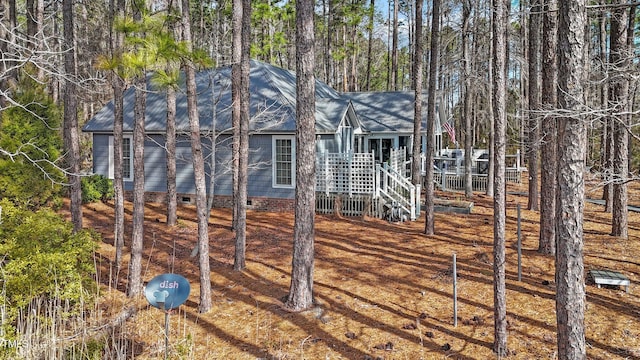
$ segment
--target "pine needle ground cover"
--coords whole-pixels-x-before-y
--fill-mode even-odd
[[[197,313],[199,287],[197,259],[189,256],[196,242],[195,208],[187,206],[179,208],[179,226],[166,228],[164,205],[150,204],[146,209],[143,278],[147,281],[159,274],[173,272],[185,276],[191,283],[191,294],[187,302],[169,316],[169,359],[493,359],[493,299],[492,250],[493,238],[492,199],[478,194],[474,199],[472,215],[436,213],[436,235],[424,236],[424,212],[417,222],[392,223],[372,218],[316,216],[314,291],[318,307],[302,313],[287,313],[280,305],[289,288],[294,216],[290,213],[248,212],[247,269],[243,272],[232,271],[234,235],[230,230],[231,217],[230,210],[214,209],[210,224],[210,234],[213,305],[211,313]],[[629,213],[629,239],[623,240],[610,236],[610,215],[602,212],[603,206],[586,202],[584,255],[587,301],[585,324],[589,359],[640,359],[640,213]],[[507,200],[507,308],[509,359],[556,359],[556,338],[554,258],[538,254],[539,213],[526,210],[525,185],[509,189]],[[98,203],[85,207],[85,225],[101,232],[104,238],[97,257],[98,275],[102,284],[101,302],[94,312],[95,327],[134,305],[137,313],[114,331],[106,341],[130,358],[145,359],[165,358],[164,314],[141,298],[132,300],[125,297],[126,265],[116,274],[109,262],[113,259],[113,203]],[[618,270],[632,281],[629,292],[616,286],[596,287],[587,276],[590,269]],[[518,281],[517,204],[521,204],[521,281]],[[453,317],[453,253],[457,259],[457,327]],[[635,188],[630,195],[630,204],[640,206],[640,194]],[[460,194],[438,194],[455,199]]]

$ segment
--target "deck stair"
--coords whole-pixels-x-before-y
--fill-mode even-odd
[[[400,219],[406,214],[410,220],[415,221],[419,214],[420,209],[419,202],[420,187],[411,183],[409,179],[404,176],[387,164],[381,165],[377,163],[376,170],[376,175],[378,173],[380,186],[377,187],[376,197],[382,200],[385,205],[392,213],[396,209],[400,208]]]

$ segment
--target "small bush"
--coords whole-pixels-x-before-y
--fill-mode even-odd
[[[19,313],[30,306],[33,302],[42,299],[54,299],[71,305],[78,304],[86,300],[88,288],[94,288],[92,277],[95,271],[93,256],[100,235],[92,231],[85,230],[74,233],[72,225],[50,209],[43,208],[35,212],[13,206],[8,200],[1,200],[0,204],[3,209],[3,225],[0,229],[0,267],[2,274],[0,281],[0,304],[4,304],[5,320],[4,326],[11,326]]]
[[[24,106],[12,106],[0,112],[0,148],[4,150],[0,158],[0,198],[9,199],[14,203],[34,210],[46,205],[62,196],[65,176],[61,169],[63,156],[63,141],[60,131],[54,131],[62,126],[62,112],[49,95],[44,85],[36,82],[30,72],[32,68],[23,68],[19,73],[15,94],[15,100]]]
[[[96,175],[87,176],[81,178],[82,192],[82,199],[83,203],[90,203],[100,201],[104,201],[112,199],[114,195],[113,184],[111,180],[104,176],[95,174]]]

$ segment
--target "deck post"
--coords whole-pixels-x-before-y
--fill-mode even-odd
[[[383,178],[383,181],[382,190],[386,192],[388,191],[388,177],[385,171],[385,173],[382,174]],[[383,165],[384,166],[384,170],[388,171],[388,166],[385,162]]]
[[[374,193],[376,198],[379,198],[380,194],[381,169],[380,164],[375,164],[375,169],[376,169],[375,173],[374,182]]]
[[[411,213],[410,216],[412,221],[415,221],[416,219],[416,195],[415,190],[416,188],[414,187],[410,192],[410,209]]]
[[[328,152],[326,151],[322,154],[324,154],[325,177],[325,193],[328,197],[330,191],[329,186],[330,176],[329,169]]]
[[[415,189],[416,196],[415,197],[415,209],[416,207],[415,214],[416,212],[415,216],[416,220],[420,215],[421,211],[421,186],[420,184],[416,184]]]
[[[349,182],[349,196],[352,197],[353,195],[353,174],[352,170],[353,166],[353,157],[352,152],[349,152],[345,155],[347,155],[348,174]]]

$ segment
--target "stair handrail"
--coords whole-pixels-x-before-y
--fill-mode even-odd
[[[416,205],[416,186],[407,179],[405,178],[394,169],[385,164],[383,168],[379,163],[377,167],[379,173],[383,176],[382,181],[382,187],[379,192],[387,196],[391,200],[397,202],[399,206],[409,213],[411,220],[415,220],[417,216]],[[409,195],[409,199],[404,195],[395,190],[395,184],[396,184],[405,190]],[[393,184],[388,184],[390,179]]]

